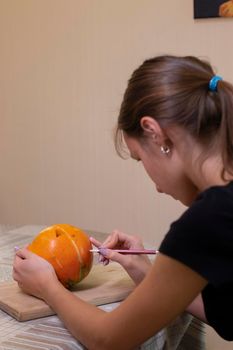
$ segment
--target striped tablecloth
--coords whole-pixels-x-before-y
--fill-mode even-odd
[[[68,350],[85,349],[80,343],[75,340],[56,315],[20,323],[4,312],[0,310],[0,350]],[[185,313],[168,327],[161,331],[142,345],[139,349],[144,350],[204,350],[205,348],[203,325],[202,323],[189,315]],[[4,225],[0,225],[0,282],[12,280],[12,264],[14,253],[14,247],[17,246],[23,247],[31,241],[32,237],[44,228],[44,226],[32,225],[20,226]],[[117,303],[100,306],[106,311],[110,311],[118,305]],[[92,235],[101,240],[106,236],[100,233],[91,232]],[[119,344],[119,350],[122,348]]]

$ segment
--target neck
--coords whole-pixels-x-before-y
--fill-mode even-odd
[[[202,162],[202,161],[196,163],[198,164],[192,172],[193,176],[193,181],[199,190],[201,192],[212,186],[223,186],[233,180],[233,175],[226,172],[223,178],[223,168],[224,170],[223,163],[221,157],[217,156],[210,156]]]

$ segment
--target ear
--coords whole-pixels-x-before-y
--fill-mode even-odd
[[[153,118],[148,116],[145,116],[141,118],[140,123],[141,127],[144,131],[144,134],[149,137],[153,138],[155,140],[156,144],[161,145],[167,140],[167,136],[165,132],[160,126],[158,122]]]

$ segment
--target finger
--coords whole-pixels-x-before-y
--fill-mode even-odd
[[[107,239],[103,242],[104,243],[98,244],[98,248],[101,247],[110,248],[119,247],[123,242],[124,244],[126,235],[122,232],[116,229],[106,238]]]
[[[102,246],[103,247],[109,248],[113,248],[119,246],[119,244],[121,244],[124,240],[123,238],[123,241],[120,241],[119,236],[119,232],[118,230],[114,230],[107,238],[103,243]]]
[[[18,268],[19,270],[21,263],[26,259],[23,259],[20,257],[16,255],[15,255],[13,263],[13,270],[18,271]]]
[[[143,249],[144,247],[142,241],[140,237],[135,235],[130,235],[118,230],[114,230],[115,234],[117,237],[119,243],[118,244],[121,249],[123,249],[124,246],[125,248],[126,249],[134,248],[137,249]]]
[[[130,246],[135,245],[135,242],[139,242],[140,241],[139,237],[132,235],[127,234],[119,230],[114,230],[114,235],[115,239],[117,238],[119,245],[123,245],[127,247],[132,247]]]
[[[103,255],[99,254],[98,262],[103,264],[104,266],[108,264],[109,264],[109,259],[105,258]]]
[[[104,256],[99,253],[98,262],[98,263],[102,264],[101,263],[104,265],[108,264],[109,263],[109,259],[105,258]]]
[[[103,262],[104,267],[105,266],[109,264],[110,260],[109,259],[105,259]]]
[[[104,257],[103,255],[99,254],[98,258],[98,262],[101,263],[103,262],[105,258]]]
[[[102,243],[96,239],[92,237],[90,237],[90,240],[92,244],[98,248],[102,245]]]
[[[29,257],[31,253],[25,248],[23,248],[21,249],[16,250],[16,256],[21,258],[22,259],[30,258]]]
[[[105,259],[114,261],[119,263],[124,266],[125,264],[126,266],[126,262],[128,259],[128,257],[122,254],[115,252],[110,249],[104,248],[100,248],[100,254],[104,256]]]
[[[19,273],[17,268],[13,267],[12,271],[12,275],[13,279],[17,282],[19,282],[20,278],[20,273]]]
[[[15,268],[13,268],[12,272],[12,276],[15,281],[19,280],[18,279],[17,273]]]
[[[18,283],[19,288],[23,289],[22,288],[22,284],[23,283],[19,282]]]

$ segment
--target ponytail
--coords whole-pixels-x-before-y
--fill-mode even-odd
[[[222,175],[224,179],[224,173],[227,172],[231,173],[233,176],[233,86],[225,81],[219,83],[218,93],[221,106],[221,112],[222,110],[220,129],[219,133],[222,155],[223,163],[224,167]]]
[[[197,142],[205,146],[208,152],[214,151],[216,145],[220,145],[223,162],[223,177],[225,172],[233,173],[233,86],[215,74],[214,70],[209,63],[192,56],[187,56],[183,57],[164,55],[147,60],[137,69],[133,73],[128,83],[121,106],[115,136],[115,146],[119,154],[123,145],[122,131],[132,137],[139,139],[144,136],[140,121],[143,116],[149,116],[153,118],[163,127],[171,125],[176,125],[181,127],[187,131]]]

